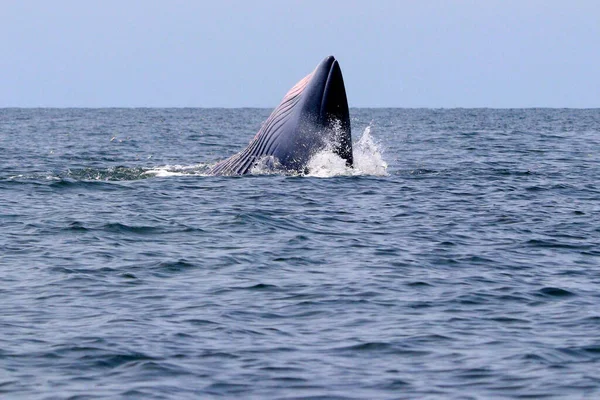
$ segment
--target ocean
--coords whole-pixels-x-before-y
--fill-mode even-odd
[[[600,109],[351,109],[357,169],[348,169],[327,152],[314,157],[307,175],[275,174],[259,170],[245,177],[207,177],[208,167],[244,148],[270,113],[269,109],[0,109],[0,396],[9,399],[201,399],[226,398],[263,399],[397,399],[600,398]]]

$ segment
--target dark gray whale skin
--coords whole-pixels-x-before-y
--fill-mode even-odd
[[[245,149],[227,159],[217,163],[209,171],[209,175],[239,175],[248,173],[260,161],[279,170],[303,173],[310,158],[316,153],[328,147],[346,161],[347,166],[353,166],[351,130],[348,106],[344,83],[339,63],[333,56],[327,56],[316,68],[313,72],[299,82],[288,92],[279,105],[274,110],[256,135]]]

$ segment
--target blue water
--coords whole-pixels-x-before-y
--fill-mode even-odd
[[[204,177],[207,166],[240,150],[251,139],[270,109],[5,109],[0,112],[0,396],[8,398],[142,398],[366,399],[441,398],[597,398],[600,388],[600,110],[521,109],[507,110],[352,109],[354,139],[370,134],[376,145],[358,173],[329,171],[307,176],[261,175],[238,177]],[[385,160],[371,173],[368,163],[378,163],[376,155]]]

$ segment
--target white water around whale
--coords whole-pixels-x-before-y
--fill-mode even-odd
[[[205,176],[211,165],[204,163],[198,163],[200,164],[188,165],[190,166],[182,165],[170,165],[158,166],[150,169],[144,172],[144,175],[152,176],[157,177],[165,177],[188,176]]]
[[[387,176],[387,163],[383,158],[382,146],[373,138],[371,126],[367,126],[358,140],[353,143],[353,154],[354,164],[353,168],[347,167],[344,159],[335,154],[331,146],[315,154],[309,161],[307,165],[307,173],[303,176],[324,178],[338,176],[354,176],[358,175]],[[201,163],[187,166],[183,165],[172,165],[158,166],[145,171],[145,175],[160,177],[185,176],[206,176],[210,168],[209,164]],[[266,175],[289,172],[277,168],[277,164],[270,155],[257,162],[250,172],[254,175]]]
[[[307,176],[316,177],[329,177],[343,175],[362,175],[387,176],[387,163],[383,160],[381,145],[374,140],[371,131],[371,126],[367,126],[358,140],[353,145],[353,151],[354,167],[352,168],[346,166],[345,160],[334,153],[330,146],[324,150],[314,155],[307,164],[308,172]]]

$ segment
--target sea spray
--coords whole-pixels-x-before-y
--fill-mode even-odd
[[[374,140],[371,134],[371,126],[367,126],[358,140],[353,145],[353,151],[354,167],[350,168],[346,166],[346,162],[333,151],[331,146],[327,146],[324,150],[319,152],[312,157],[307,164],[308,176],[317,177],[329,177],[343,175],[362,175],[387,176],[387,164],[383,159],[380,145]]]

